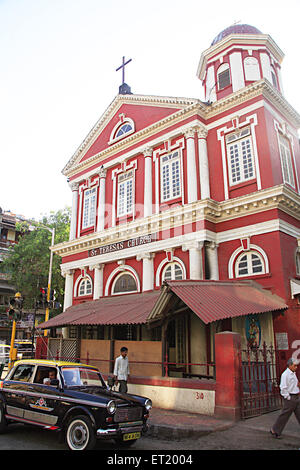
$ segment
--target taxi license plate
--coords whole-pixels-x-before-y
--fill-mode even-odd
[[[123,441],[126,441],[135,439],[139,439],[141,437],[141,433],[139,432],[136,432],[132,433],[127,433],[123,435]]]

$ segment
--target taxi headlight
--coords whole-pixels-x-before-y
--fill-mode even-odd
[[[150,411],[152,407],[152,401],[149,399],[146,400],[144,405],[147,411]]]
[[[116,403],[112,400],[110,401],[109,401],[106,407],[107,407],[107,410],[109,414],[114,414],[116,410]]]

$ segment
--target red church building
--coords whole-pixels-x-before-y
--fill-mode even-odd
[[[297,349],[300,336],[299,308],[300,280],[300,254],[298,246],[300,235],[300,153],[298,132],[300,116],[285,99],[281,77],[282,51],[272,38],[252,26],[236,24],[222,31],[201,55],[196,75],[204,87],[205,99],[141,95],[134,94],[125,82],[117,95],[63,169],[72,191],[72,217],[69,241],[56,245],[51,249],[62,257],[61,269],[66,281],[64,312],[47,323],[49,329],[61,327],[65,338],[80,338],[82,349],[85,341],[130,342],[132,353],[137,343],[151,361],[167,356],[172,363],[174,376],[185,376],[178,364],[213,362],[214,333],[226,330],[240,332],[244,346],[254,341],[259,346],[265,341],[281,351],[283,361]]]

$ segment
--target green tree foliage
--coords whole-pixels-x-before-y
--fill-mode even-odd
[[[48,278],[50,258],[51,232],[44,227],[55,228],[55,237],[54,244],[60,243],[69,239],[70,218],[71,208],[66,208],[55,213],[51,212],[49,216],[45,216],[38,222],[23,222],[16,227],[21,234],[18,243],[10,248],[9,254],[3,263],[3,270],[11,275],[11,282],[20,293],[25,297],[24,306],[31,309],[34,305],[34,301],[39,299],[40,295],[40,288],[48,286]],[[51,288],[55,289],[57,301],[63,304],[64,284],[64,279],[61,275],[60,265],[62,259],[57,255],[53,253],[53,260]]]

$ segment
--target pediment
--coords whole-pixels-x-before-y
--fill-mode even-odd
[[[195,104],[201,103],[202,101],[195,99],[148,96],[140,95],[117,95],[116,97],[100,118],[76,151],[63,170],[63,174],[68,175],[79,165],[93,157],[112,148],[115,144],[119,144],[124,141],[128,142],[128,137],[134,138],[135,134],[141,133],[144,129],[151,128],[155,123],[163,121],[178,112]],[[126,122],[129,126],[125,126]]]

